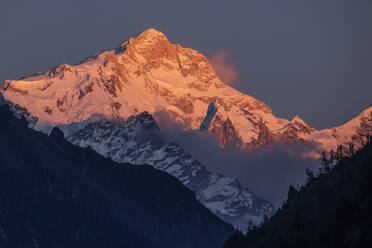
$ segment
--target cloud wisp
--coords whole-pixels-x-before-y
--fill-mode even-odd
[[[239,83],[239,77],[235,64],[231,59],[231,55],[229,52],[225,51],[221,51],[212,54],[208,57],[213,67],[218,75],[222,81],[223,82],[232,86],[237,86]]]
[[[185,130],[176,123],[171,123],[166,115],[161,116],[157,115],[157,120],[162,119],[163,122],[161,134],[164,139],[170,142],[177,142],[189,153],[212,171],[238,179],[254,193],[271,202],[278,207],[281,206],[282,202],[286,199],[289,185],[296,185],[303,184],[306,178],[305,169],[317,170],[319,167],[319,161],[309,158],[304,158],[300,155],[304,150],[309,149],[308,144],[299,143],[286,146],[275,146],[268,149],[261,149],[254,151],[242,151],[230,146],[222,148],[219,144],[218,139],[213,134],[196,130]],[[168,125],[163,125],[165,121]]]

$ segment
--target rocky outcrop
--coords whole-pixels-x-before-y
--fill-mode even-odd
[[[209,104],[208,109],[206,115],[203,120],[200,126],[199,130],[202,131],[207,131],[209,128],[211,124],[211,123],[215,116],[218,110],[218,106],[216,102],[218,100],[216,99],[215,99]]]
[[[261,118],[257,123],[255,123],[256,130],[258,131],[258,135],[256,139],[254,137],[249,143],[245,143],[243,146],[244,149],[247,149],[251,150],[252,149],[256,149],[263,146],[268,146],[272,145],[275,139],[275,137],[273,133],[271,131],[265,124]]]
[[[238,133],[237,132],[235,128],[230,119],[228,119],[224,120],[221,116],[217,114],[213,120],[209,128],[210,132],[214,133],[217,137],[219,140],[221,145],[224,146],[230,143],[234,140],[239,141]]]
[[[292,121],[282,128],[280,134],[279,138],[281,142],[288,143],[290,143],[298,141],[305,141],[305,139],[300,135],[309,135],[315,131],[315,129],[310,125],[306,123],[297,115],[293,118],[293,120]]]

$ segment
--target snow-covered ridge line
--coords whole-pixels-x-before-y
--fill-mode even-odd
[[[110,104],[116,106],[116,110],[106,104],[106,108],[100,104],[95,104],[101,106],[94,111],[102,114],[115,115],[126,118],[133,114],[148,110],[152,114],[160,110],[165,110],[177,121],[186,122],[188,128],[198,129],[205,111],[205,107],[214,99],[218,99],[226,106],[237,103],[254,108],[261,108],[262,112],[271,113],[270,107],[252,97],[242,94],[221,82],[206,57],[191,49],[172,44],[168,40],[162,33],[153,29],[148,29],[135,39],[131,38],[125,45],[120,52],[116,49],[103,52],[87,60],[81,64],[74,66],[63,64],[47,72],[17,81],[6,81],[2,89],[7,98],[14,101],[23,101],[22,105],[27,105],[30,112],[36,116],[40,116],[40,126],[45,124],[53,126],[61,123],[66,124],[88,118],[93,111],[78,109],[74,104],[77,99],[85,98],[89,100],[85,95],[99,93],[103,87],[103,97],[93,97],[97,100],[104,98]],[[58,107],[54,101],[54,97],[60,97]],[[83,113],[85,117],[73,115],[77,112]],[[31,98],[38,103],[30,104]],[[18,94],[17,99],[13,98],[13,94]],[[66,118],[67,107],[70,112]],[[65,102],[67,106],[62,106]]]
[[[276,142],[289,143],[302,140],[318,144],[319,150],[328,150],[341,143],[354,137],[359,129],[355,128],[351,131],[347,128],[326,129],[317,131],[297,116],[291,121],[276,117],[266,104],[248,95],[242,93],[221,82],[207,58],[193,49],[182,47],[178,44],[172,44],[163,33],[154,29],[148,29],[135,38],[131,38],[113,50],[107,50],[90,57],[74,67],[63,63],[49,71],[19,80],[6,81],[1,88],[5,99],[27,109],[31,115],[39,118],[35,129],[46,130],[52,126],[82,121],[98,114],[111,118],[125,118],[146,111],[158,118],[156,113],[165,112],[172,121],[179,122],[186,129],[206,129],[216,134],[223,146],[234,140],[238,140],[238,146],[242,149],[255,149],[261,146],[271,145]],[[214,101],[218,102],[218,111],[207,118],[209,125],[202,125],[203,119],[207,116],[208,106]],[[371,124],[367,120],[367,127]],[[320,151],[311,151],[315,154]]]
[[[21,80],[8,80],[0,87],[0,91],[16,113],[27,116],[36,130],[48,132],[55,126],[83,123],[89,127],[91,118],[102,118],[109,120],[120,118],[127,120],[131,116],[136,116],[145,111],[152,115],[160,126],[165,115],[168,121],[179,123],[184,130],[198,130],[206,116],[209,124],[202,127],[219,137],[221,145],[225,145],[234,140],[241,149],[254,149],[264,146],[269,146],[276,142],[287,143],[302,141],[318,144],[318,150],[308,152],[307,156],[315,156],[322,150],[329,150],[343,142],[354,140],[357,148],[362,139],[361,132],[371,132],[372,120],[371,107],[351,121],[339,127],[317,131],[298,117],[291,121],[274,116],[269,106],[251,96],[241,93],[220,80],[208,59],[193,49],[185,48],[178,44],[171,44],[164,34],[154,29],[148,29],[135,38],[131,38],[116,49],[108,50],[91,57],[74,66],[62,64],[44,73],[39,73]],[[108,142],[113,145],[105,148],[109,156],[120,154],[128,154],[127,150],[115,146],[116,137],[107,132],[108,139],[99,139],[102,144],[96,144],[97,151]],[[175,146],[167,147],[174,154],[182,155]],[[140,160],[145,151],[139,149],[135,159]],[[87,138],[94,140],[93,135],[99,137],[100,132],[92,133]],[[218,103],[218,108],[212,108],[209,115],[208,108]],[[159,151],[152,156],[162,156]],[[216,206],[210,204],[210,209]],[[178,160],[175,156],[171,160]]]
[[[91,147],[102,155],[120,163],[147,164],[166,172],[177,178],[187,187],[195,192],[198,200],[215,214],[225,221],[242,231],[246,231],[250,222],[258,225],[263,219],[264,215],[270,215],[274,213],[275,207],[268,202],[255,195],[236,179],[227,177],[210,171],[203,165],[183,150],[178,144],[165,142],[161,136],[159,128],[156,123],[148,113],[144,112],[136,116],[130,116],[126,122],[112,122],[102,119],[95,118],[95,119],[69,125],[59,126],[64,132],[67,139],[74,144],[84,147]]]

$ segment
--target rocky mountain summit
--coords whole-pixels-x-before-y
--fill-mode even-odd
[[[27,119],[32,128],[48,133],[56,126],[64,126],[65,135],[73,143],[85,147],[90,146],[99,153],[118,162],[147,163],[176,177],[186,186],[195,191],[200,201],[223,219],[242,229],[246,228],[247,218],[257,224],[262,218],[263,214],[270,213],[273,209],[271,205],[255,196],[247,189],[236,181],[208,171],[196,160],[185,153],[179,145],[165,143],[154,136],[153,132],[147,132],[157,126],[163,131],[166,127],[162,124],[168,121],[176,123],[185,130],[199,130],[211,132],[217,136],[222,147],[232,142],[240,149],[249,150],[280,143],[308,142],[314,144],[315,149],[307,151],[304,156],[316,157],[323,150],[335,149],[338,145],[353,141],[356,147],[363,143],[363,135],[372,133],[372,107],[368,108],[359,116],[342,126],[323,130],[316,130],[297,116],[291,121],[274,116],[269,106],[251,96],[240,92],[221,81],[207,58],[195,50],[171,43],[163,33],[154,29],[148,29],[137,37],[124,42],[116,48],[92,56],[77,65],[62,64],[46,72],[38,73],[20,80],[8,80],[3,83],[0,90],[4,102],[9,104],[14,113]],[[156,122],[149,121],[150,126],[145,125],[152,115]],[[124,122],[111,121],[123,118]],[[167,120],[164,121],[165,112]]]
[[[297,116],[291,121],[274,116],[269,106],[262,102],[231,87],[220,80],[207,58],[195,50],[171,43],[163,33],[154,29],[148,29],[135,38],[131,38],[116,49],[106,51],[91,57],[76,66],[63,64],[52,70],[16,81],[5,81],[1,90],[5,99],[28,111],[34,119],[36,129],[47,130],[56,125],[83,121],[97,114],[110,118],[126,118],[146,111],[154,116],[155,120],[161,125],[158,113],[166,112],[172,121],[180,123],[184,129],[195,130],[201,128],[216,134],[222,146],[234,140],[238,141],[237,146],[242,149],[254,149],[278,142],[285,143],[300,141],[308,141],[317,144],[318,150],[331,149],[345,139],[358,134],[365,126],[359,130],[353,128],[353,133],[341,133],[351,128],[337,129],[337,140],[333,140],[334,134],[324,130],[317,131]],[[201,124],[207,115],[208,107],[213,103],[219,108],[208,121]],[[366,125],[369,129],[371,124],[367,120]],[[348,123],[354,127],[356,123]]]

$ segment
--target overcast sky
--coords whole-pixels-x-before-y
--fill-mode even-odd
[[[238,75],[235,79],[234,87],[267,103],[273,110],[275,115],[290,119],[297,114],[317,128],[323,128],[341,124],[357,115],[372,104],[372,1],[316,0],[299,0],[293,1],[280,0],[208,1],[166,1],[62,0],[0,0],[0,81],[17,78],[22,74],[26,75],[47,69],[63,62],[74,64],[91,54],[106,48],[116,47],[124,41],[149,27],[155,27],[164,32],[170,40],[195,49],[212,58],[218,55],[236,69]]]

